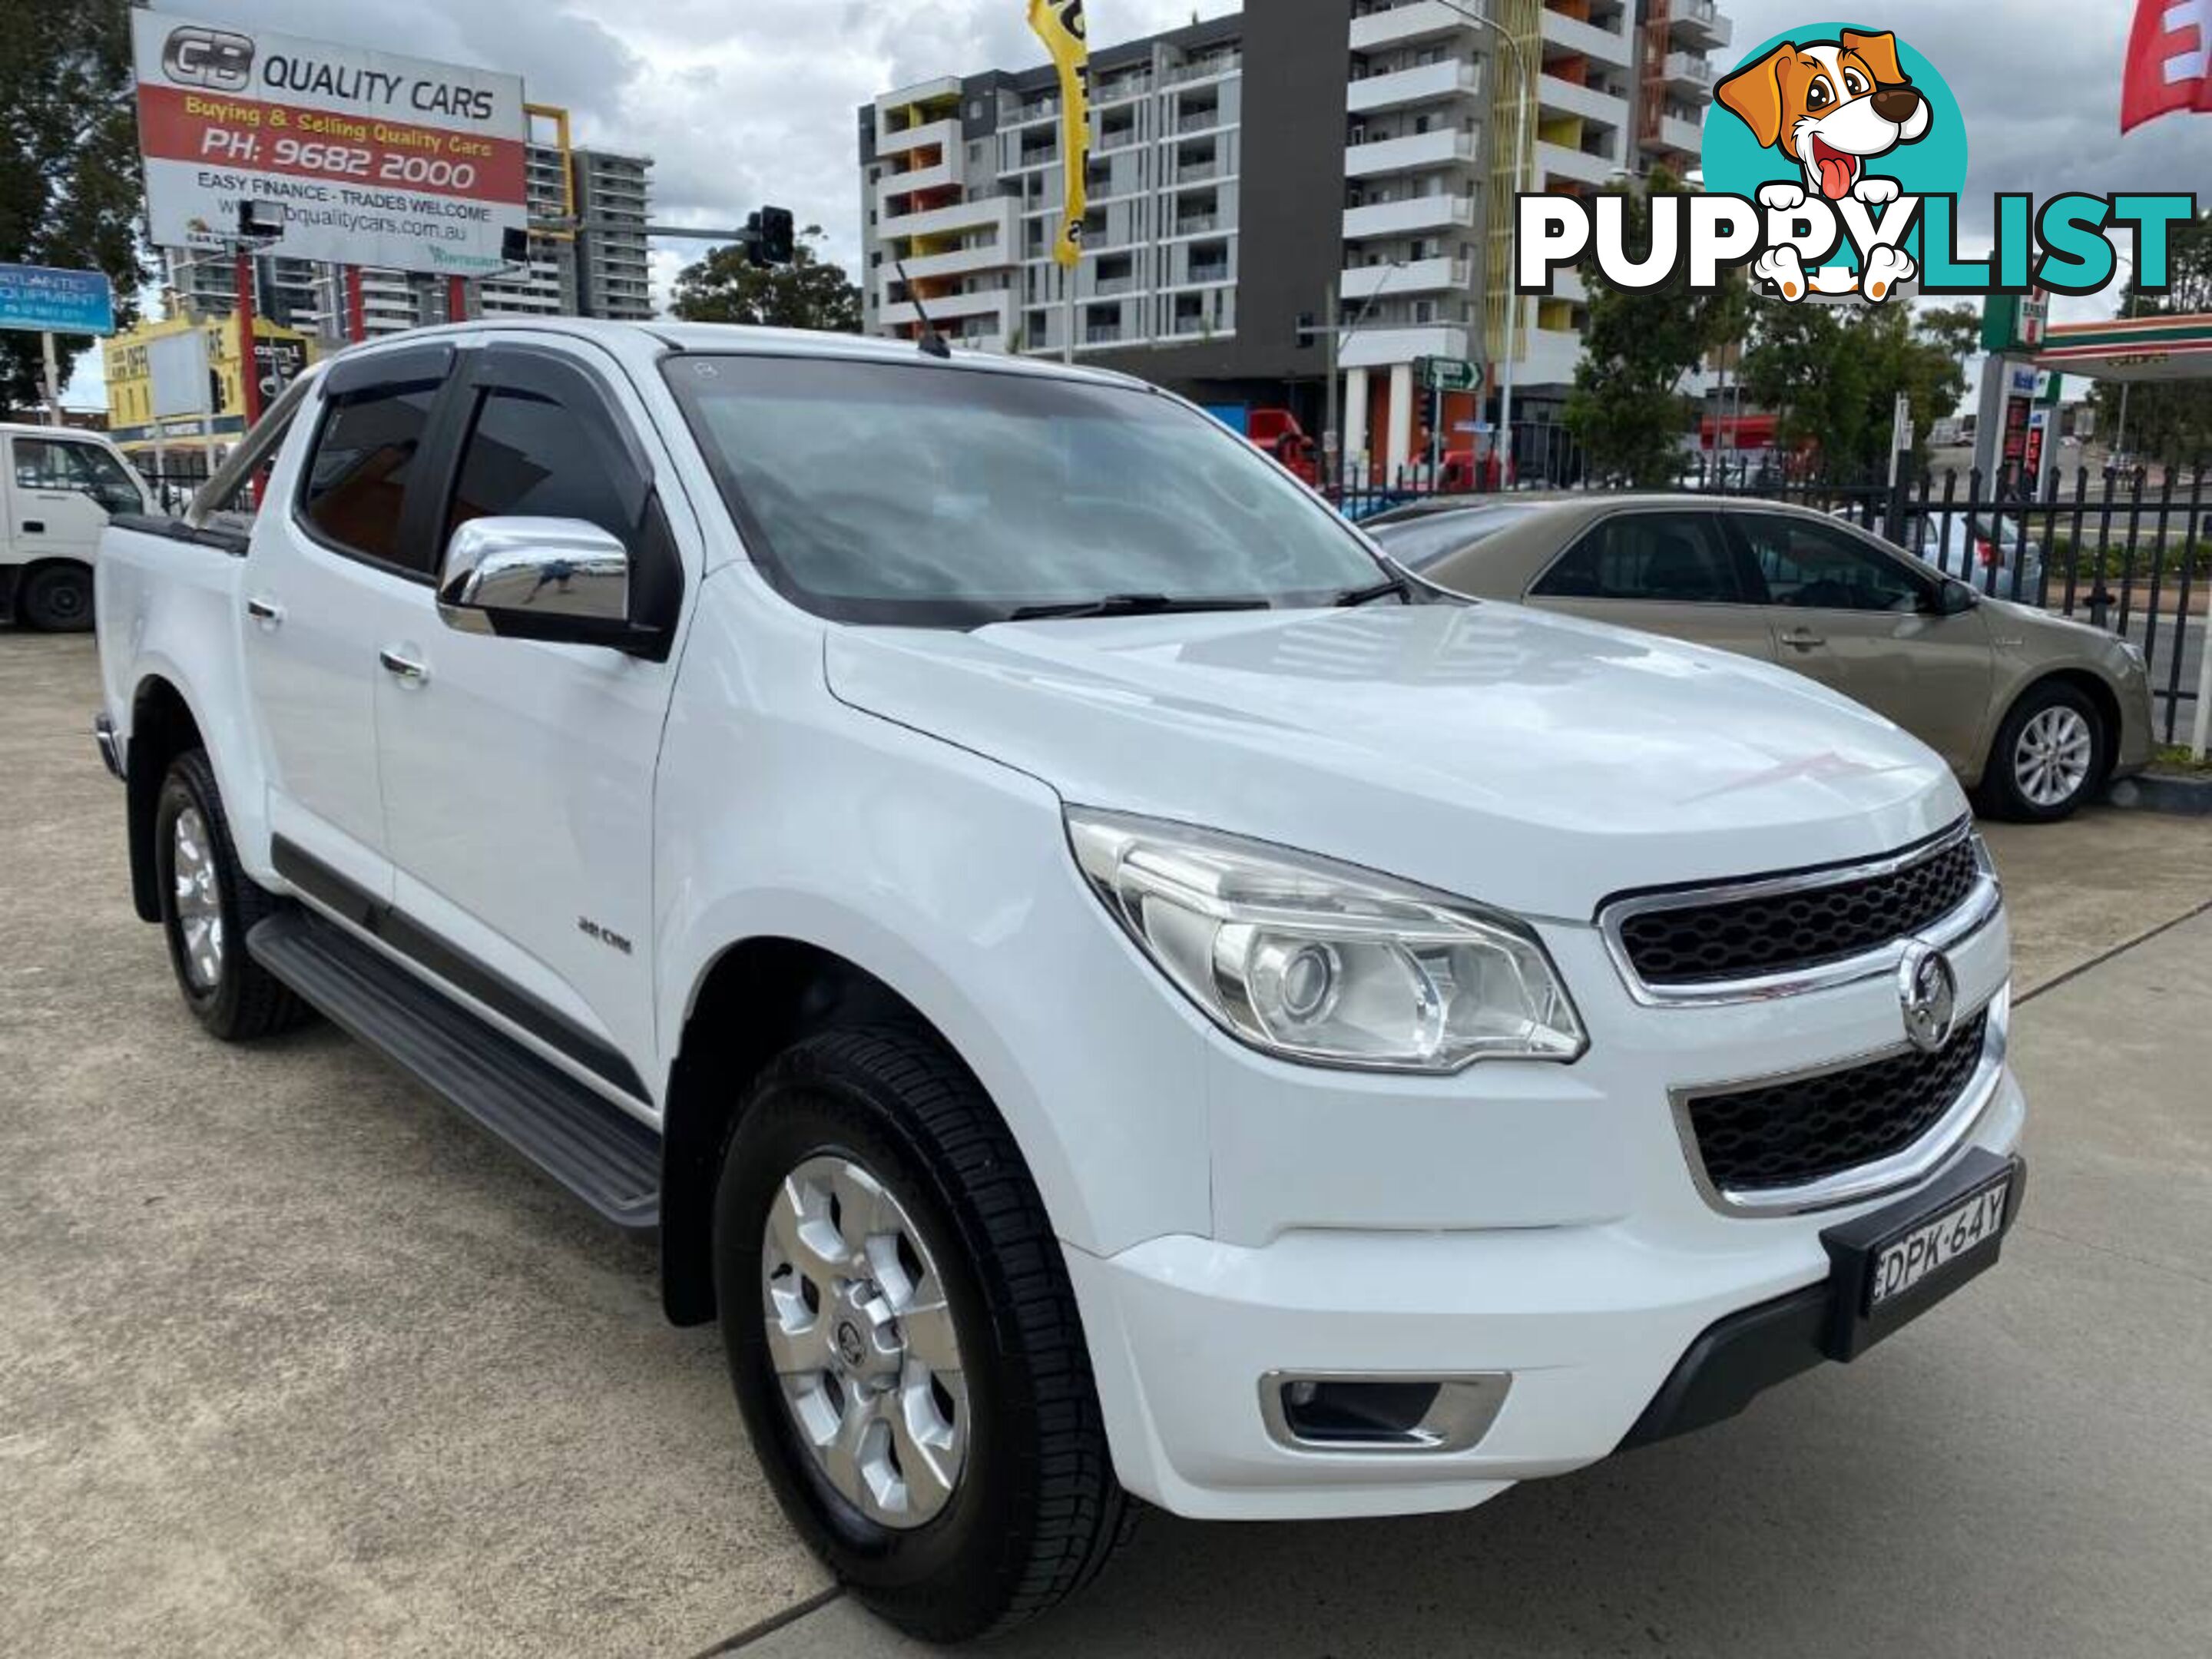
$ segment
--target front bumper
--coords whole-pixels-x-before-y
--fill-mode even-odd
[[[1121,1478],[1131,1490],[1184,1516],[1224,1519],[1311,1518],[1421,1512],[1471,1507],[1523,1479],[1563,1473],[1716,1415],[1710,1385],[1741,1391],[1742,1377],[1709,1376],[1684,1405],[1663,1403],[1686,1355],[1728,1322],[1766,1305],[1792,1362],[1754,1373],[1760,1385],[1815,1362],[1817,1352],[1796,1342],[1815,1302],[1826,1305],[1830,1261],[1821,1233],[1897,1203],[1895,1193],[1860,1205],[1801,1216],[1720,1219],[1693,1235],[1640,1225],[1635,1221],[1459,1231],[1291,1231],[1256,1247],[1187,1237],[1156,1239],[1108,1259],[1067,1251]],[[1285,1446],[1264,1422],[1258,1388],[1268,1373],[1413,1377],[1510,1375],[1509,1389],[1486,1432],[1468,1449],[1432,1454]],[[1978,1121],[1941,1168],[1911,1191],[1931,1191],[1978,1149],[2003,1158],[2017,1145],[2025,1113],[2019,1087],[2005,1068]]]

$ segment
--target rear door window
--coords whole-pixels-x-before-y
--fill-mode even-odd
[[[443,376],[372,384],[331,396],[308,464],[301,498],[301,515],[320,540],[340,552],[427,578],[434,568],[438,549],[433,544],[406,545],[401,535],[402,514]]]
[[[1656,512],[1618,514],[1599,523],[1547,571],[1532,589],[1533,595],[1547,598],[1715,604],[1758,603],[1713,515],[1703,513]]]

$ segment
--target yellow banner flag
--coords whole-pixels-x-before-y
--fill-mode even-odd
[[[1066,214],[1053,257],[1063,267],[1073,268],[1079,263],[1084,222],[1087,210],[1087,167],[1090,149],[1090,64],[1083,0],[1029,0],[1029,26],[1042,39],[1058,72],[1063,112],[1061,146],[1063,153]]]

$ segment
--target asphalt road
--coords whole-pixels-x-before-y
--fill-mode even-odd
[[[908,1651],[831,1587],[781,1523],[743,1441],[713,1335],[660,1322],[648,1255],[616,1238],[383,1064],[324,1027],[251,1049],[209,1042],[180,1011],[156,935],[129,914],[116,789],[98,767],[85,728],[95,696],[89,642],[0,633],[0,837],[8,946],[0,970],[0,1654],[829,1655]],[[2212,1605],[2212,825],[2101,810],[2056,830],[1994,833],[2018,938],[2016,1056],[2034,1109],[2027,1211],[1995,1272],[1858,1364],[1798,1378],[1731,1424],[1443,1517],[1350,1524],[1201,1527],[1153,1514],[1128,1555],[1089,1596],[995,1651],[1006,1655],[1711,1654],[2162,1656],[2204,1651]]]

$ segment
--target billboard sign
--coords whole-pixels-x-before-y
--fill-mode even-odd
[[[283,257],[463,276],[499,271],[505,232],[526,227],[525,99],[520,78],[239,27],[211,25],[141,9],[132,11],[133,48],[152,241],[161,246],[217,250],[234,245],[241,201],[278,202],[289,211],[284,234],[264,250]]]
[[[214,392],[207,336],[204,331],[196,328],[148,339],[143,348],[149,391],[150,414],[157,419],[216,413],[220,399]]]
[[[102,273],[16,264],[0,264],[0,328],[104,336],[114,333],[112,290],[110,280]]]

